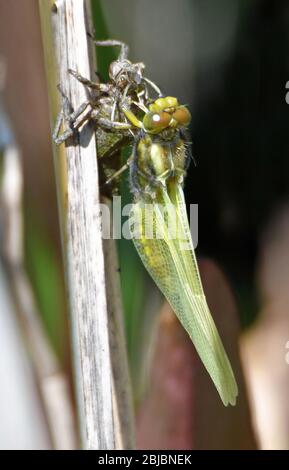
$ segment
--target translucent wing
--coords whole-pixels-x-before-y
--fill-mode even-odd
[[[235,405],[238,392],[237,386],[231,366],[208,307],[201,282],[190,233],[186,212],[182,187],[174,180],[160,191],[159,195],[152,205],[153,209],[148,212],[148,207],[141,199],[133,205],[133,240],[137,250],[146,268],[170,304],[195,345],[197,351],[216,387],[224,404]],[[177,236],[172,232],[171,226],[176,228]],[[151,234],[153,229],[154,238],[149,238],[147,234]]]

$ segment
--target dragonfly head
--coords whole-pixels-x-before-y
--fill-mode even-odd
[[[188,109],[183,105],[179,105],[177,98],[168,96],[168,97],[159,98],[152,103],[149,107],[149,111],[144,115],[143,121],[143,125],[146,132],[154,134],[157,134],[161,132],[166,129],[174,129],[187,127],[189,124],[191,119],[191,115]]]

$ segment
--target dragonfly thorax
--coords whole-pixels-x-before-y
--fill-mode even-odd
[[[167,185],[169,181],[174,179],[177,183],[181,184],[185,173],[185,165],[186,155],[185,142],[178,136],[170,140],[163,140],[158,136],[146,134],[139,142],[137,146],[137,183],[139,191],[144,192],[150,192],[152,195],[158,187],[163,187]]]

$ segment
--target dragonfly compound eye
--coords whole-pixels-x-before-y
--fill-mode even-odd
[[[188,109],[182,106],[183,107],[179,107],[172,115],[172,118],[176,121],[178,126],[181,127],[187,127],[189,124],[191,120],[191,115]]]
[[[149,106],[150,111],[155,112],[159,112],[173,108],[173,109],[178,107],[179,105],[177,98],[168,96],[168,97],[159,98],[153,103]]]
[[[171,114],[164,112],[150,112],[146,113],[143,119],[143,125],[145,130],[151,133],[157,133],[168,127],[169,127],[172,118]]]

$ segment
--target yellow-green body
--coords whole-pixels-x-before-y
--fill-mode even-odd
[[[182,138],[180,133],[172,129],[166,129],[158,133],[147,133],[140,140],[136,148],[137,156],[137,190],[132,212],[133,221],[132,228],[134,244],[146,268],[172,307],[183,326],[189,335],[204,365],[212,379],[219,393],[224,405],[235,405],[238,390],[232,369],[207,304],[202,285],[195,255],[188,222],[182,186],[185,173],[186,151],[186,144]],[[153,236],[148,237],[147,233]]]

